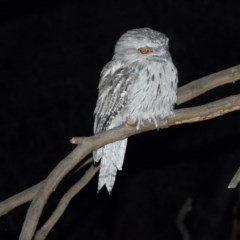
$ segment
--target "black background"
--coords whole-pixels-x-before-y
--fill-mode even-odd
[[[240,60],[240,1],[174,1],[170,0],[104,1],[71,0],[67,1],[0,1],[0,201],[29,187],[44,179],[57,163],[74,148],[68,142],[72,136],[92,136],[93,112],[97,97],[97,86],[101,69],[112,57],[114,45],[122,33],[132,28],[149,27],[165,33],[170,39],[170,50],[175,64],[179,72],[179,85],[183,85],[193,80],[238,64]],[[118,173],[116,184],[110,197],[105,189],[97,195],[97,177],[82,191],[73,200],[65,213],[49,235],[47,239],[103,239],[152,239],[177,240],[183,239],[175,224],[179,210],[188,197],[193,199],[193,208],[186,218],[186,223],[191,235],[191,239],[200,240],[231,239],[234,217],[234,208],[238,202],[237,191],[227,189],[228,184],[239,165],[240,157],[240,136],[239,111],[210,121],[173,127],[167,129],[141,134],[130,138],[123,171]],[[0,239],[17,239],[29,204],[25,204],[0,219]],[[240,83],[225,85],[202,96],[183,106],[199,105],[240,92]],[[78,176],[68,176],[48,204],[39,225],[44,222],[64,191],[69,188],[80,176],[80,172]]]

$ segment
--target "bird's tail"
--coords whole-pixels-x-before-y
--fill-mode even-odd
[[[110,194],[114,184],[117,172],[117,170],[122,170],[122,167],[125,155],[127,143],[127,139],[125,139],[112,143],[108,144],[92,153],[94,154],[93,155],[94,162],[98,162],[101,158],[99,177],[98,186],[98,191],[105,185],[109,193]]]

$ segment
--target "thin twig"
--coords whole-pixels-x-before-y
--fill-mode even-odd
[[[239,167],[236,173],[235,173],[228,186],[228,188],[236,188],[240,181],[240,169]]]
[[[190,235],[188,230],[184,223],[186,216],[192,209],[192,199],[190,198],[188,198],[183,205],[180,210],[178,214],[178,216],[176,222],[178,228],[181,234],[182,234],[183,240],[190,240]]]
[[[67,191],[67,192],[62,198],[57,207],[50,217],[43,226],[42,226],[40,230],[38,230],[34,239],[37,240],[41,240],[45,239],[48,234],[62,215],[67,207],[72,198],[83,188],[85,187],[87,183],[91,180],[98,171],[100,167],[97,167],[91,166],[86,172],[82,178]]]

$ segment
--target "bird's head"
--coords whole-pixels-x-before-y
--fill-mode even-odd
[[[138,29],[135,29],[128,31],[122,35],[116,44],[115,49],[114,59],[126,62],[128,63],[150,61],[155,61],[164,62],[169,59],[170,55],[168,49],[168,38],[164,34],[149,28],[142,28]]]

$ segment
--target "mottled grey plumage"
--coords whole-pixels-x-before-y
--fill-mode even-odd
[[[119,126],[129,119],[137,120],[137,129],[143,124],[143,120],[153,121],[157,127],[157,118],[162,119],[173,115],[173,109],[177,99],[176,93],[178,78],[176,69],[172,62],[170,54],[168,50],[168,38],[163,34],[148,28],[140,28],[131,30],[122,35],[116,44],[113,59],[103,68],[99,85],[99,94],[95,111],[94,134]],[[95,162],[101,161],[100,166],[98,189],[99,190],[105,185],[109,193],[111,192],[116,176],[117,171],[122,169],[127,143],[127,138],[107,145],[97,150],[92,154]]]

